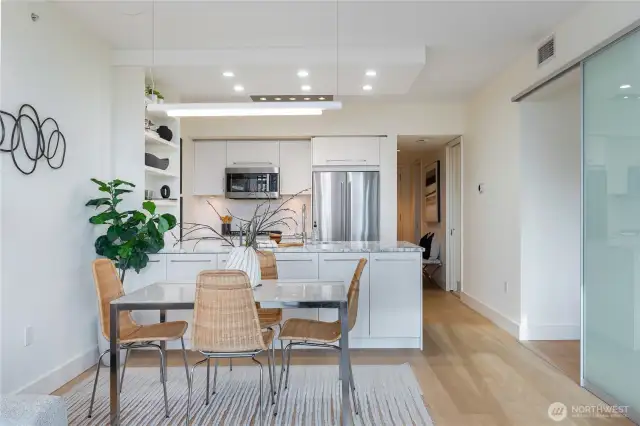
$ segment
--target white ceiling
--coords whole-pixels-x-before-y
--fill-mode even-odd
[[[157,87],[170,86],[180,94],[183,101],[242,100],[253,94],[301,94],[300,84],[311,84],[313,93],[336,95],[340,98],[430,100],[457,101],[466,99],[485,82],[535,43],[548,36],[553,28],[582,6],[583,2],[541,1],[486,2],[482,1],[338,1],[173,1],[99,1],[56,2],[62,8],[112,45],[115,64],[152,66]],[[309,70],[310,76],[303,80],[296,76],[297,69]],[[236,94],[231,87],[239,82],[247,90],[242,94]],[[374,78],[365,78],[365,69],[375,69],[379,74]],[[223,70],[232,70],[236,76],[232,79],[222,78]],[[373,87],[372,92],[364,92],[361,86],[369,82]]]
[[[398,135],[398,148],[397,159],[399,164],[409,164],[427,154],[436,152],[449,142],[460,136],[458,135],[431,135],[427,136],[423,135]]]

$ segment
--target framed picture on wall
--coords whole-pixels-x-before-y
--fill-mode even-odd
[[[424,167],[423,173],[425,180],[425,185],[423,194],[425,199],[424,204],[425,221],[431,223],[439,223],[441,219],[440,216],[440,161],[437,161]]]

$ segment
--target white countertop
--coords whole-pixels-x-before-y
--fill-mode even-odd
[[[393,252],[423,252],[424,248],[408,242],[402,241],[391,242],[377,241],[348,241],[346,242],[323,242],[315,244],[308,243],[304,246],[298,247],[279,247],[267,250],[285,253],[348,253],[353,252],[370,253]],[[167,245],[160,253],[207,253],[212,254],[227,253],[231,251],[232,247],[225,245],[220,241],[202,241],[198,243],[190,242],[176,245],[176,246]]]

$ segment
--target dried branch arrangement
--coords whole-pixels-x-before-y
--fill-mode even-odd
[[[209,240],[218,240],[223,241],[233,247],[237,244],[255,248],[257,245],[257,239],[260,234],[272,229],[275,226],[282,225],[291,230],[291,225],[297,225],[298,223],[294,217],[296,213],[287,206],[289,202],[304,192],[309,190],[306,189],[291,196],[284,201],[279,206],[275,207],[271,203],[276,199],[269,197],[268,192],[265,200],[257,205],[251,218],[247,219],[233,215],[227,208],[228,215],[222,216],[208,199],[207,203],[224,224],[224,218],[230,216],[238,221],[241,232],[240,241],[235,241],[229,236],[222,234],[209,225],[187,222],[183,222],[183,235],[181,240],[175,234],[176,241],[174,246],[180,243],[190,241],[195,241],[194,250],[199,242]],[[209,235],[202,236],[203,233],[209,233]]]

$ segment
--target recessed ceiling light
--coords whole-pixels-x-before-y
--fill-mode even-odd
[[[309,75],[308,71],[304,70],[299,70],[297,73],[298,77],[302,77],[300,78],[307,77]]]
[[[311,99],[307,97],[304,98],[305,101],[309,101]]]
[[[324,97],[320,97],[318,98],[320,101],[324,101],[326,99]]]
[[[223,76],[226,77],[234,77],[234,73],[231,71],[225,71],[224,73],[223,71]]]
[[[361,88],[366,91],[370,91],[372,90],[372,86],[370,85],[365,85]]]
[[[301,90],[304,91],[309,91],[311,90],[311,86],[307,85],[303,85],[302,87],[301,85]]]
[[[624,89],[631,88],[631,85],[627,84],[624,84],[620,86],[620,89]]]
[[[276,101],[280,101],[282,99],[279,97],[274,98]]]
[[[290,97],[289,100],[294,101],[297,99],[294,97]]]
[[[265,101],[268,99],[264,97],[261,97],[260,99],[261,101]]]
[[[234,91],[239,92],[240,92],[244,91],[244,87],[241,85],[236,85],[233,87]]]
[[[628,99],[629,97],[628,96],[624,96],[624,99]]]
[[[367,75],[365,76],[373,77],[377,75],[377,72],[374,70],[367,70],[365,74]]]

